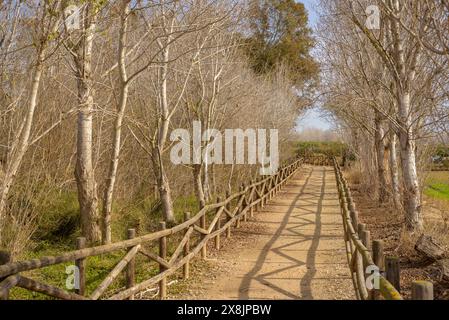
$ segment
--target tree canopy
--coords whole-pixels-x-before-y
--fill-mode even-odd
[[[310,54],[315,42],[312,36],[312,32],[308,25],[308,14],[303,3],[296,2],[293,0],[251,0],[250,5],[250,9],[249,24],[250,34],[247,38],[247,45],[246,49],[251,61],[252,67],[258,74],[264,74],[272,71],[280,65],[284,65],[288,68],[291,79],[297,84],[301,84],[308,80],[316,79],[319,71],[318,65]]]

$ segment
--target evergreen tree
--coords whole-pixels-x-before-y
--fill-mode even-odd
[[[297,85],[301,85],[304,81],[311,80],[316,80],[319,69],[317,64],[310,54],[310,52],[314,45],[314,41],[311,30],[308,26],[308,15],[303,3],[299,3],[292,0],[251,0],[250,5],[250,14],[249,21],[250,35],[247,39],[247,44],[246,49],[253,68],[257,73],[264,74],[272,71],[282,63],[289,68],[291,78]]]

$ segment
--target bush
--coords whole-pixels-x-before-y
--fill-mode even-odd
[[[439,146],[438,146],[436,150],[434,155],[443,158],[448,158],[449,156],[449,147],[441,145]]]
[[[80,227],[79,206],[76,192],[68,191],[49,190],[48,193],[49,194],[48,201],[39,205],[39,212],[38,227],[33,238],[40,240],[46,240],[51,242],[55,242],[68,239],[72,236],[75,236]]]
[[[349,160],[355,160],[354,155],[350,151],[347,145],[343,143],[337,142],[299,142],[297,147],[298,149],[298,154],[301,156],[306,156],[314,154],[320,154],[332,157],[343,157],[344,155],[349,156]]]

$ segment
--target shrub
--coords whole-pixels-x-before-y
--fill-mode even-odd
[[[353,154],[350,151],[347,145],[343,143],[337,142],[299,142],[297,146],[298,150],[298,154],[301,156],[305,156],[313,154],[323,154],[327,156],[334,157],[343,157],[344,155],[349,156],[350,160],[354,160],[355,158]]]

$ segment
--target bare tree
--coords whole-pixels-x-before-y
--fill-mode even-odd
[[[27,94],[25,113],[22,121],[17,129],[13,134],[14,136],[11,142],[7,147],[7,153],[3,167],[0,185],[0,229],[2,224],[7,198],[15,177],[22,163],[24,157],[31,143],[30,139],[32,131],[35,112],[38,101],[38,95],[43,71],[45,67],[45,62],[52,53],[51,47],[57,41],[52,41],[52,35],[54,35],[61,22],[60,9],[61,1],[44,1],[39,3],[33,3],[30,10],[34,10],[34,14],[30,20],[31,25],[29,30],[32,36],[31,40],[35,49],[33,56],[33,61],[30,65],[31,79],[31,84]],[[5,47],[2,47],[2,64],[10,56],[13,44],[16,40],[17,30],[20,17],[21,3],[15,3],[14,12],[14,19],[11,27],[3,40]],[[19,97],[18,100],[12,102],[12,106],[19,101]],[[22,16],[21,19],[27,19]],[[57,12],[56,16],[53,12]]]
[[[383,162],[383,143],[379,142],[386,139],[386,129],[382,118],[389,122],[388,130],[395,132],[399,139],[399,150],[401,161],[401,176],[403,180],[403,193],[406,227],[411,232],[420,232],[424,226],[421,211],[421,193],[417,165],[417,143],[422,132],[422,126],[433,112],[428,106],[435,96],[435,89],[428,89],[433,85],[437,84],[441,75],[441,63],[434,63],[436,58],[430,53],[425,51],[425,47],[419,37],[413,35],[411,30],[427,30],[426,19],[416,19],[416,12],[425,12],[424,7],[415,3],[392,0],[376,2],[384,17],[380,22],[380,28],[368,28],[366,21],[370,19],[365,12],[372,3],[368,1],[337,1],[333,2],[323,1],[323,5],[331,12],[338,12],[339,20],[332,20],[335,26],[343,27],[346,33],[341,33],[338,40],[326,42],[331,46],[338,47],[352,56],[347,55],[345,59],[330,59],[336,61],[333,65],[353,87],[342,84],[338,90],[344,89],[348,94],[344,105],[358,106],[362,100],[367,99],[375,111],[375,124],[374,129],[377,153],[377,166],[380,185],[385,184]],[[398,205],[398,191],[397,174],[393,171],[396,166],[394,138],[390,135],[390,161],[392,190],[395,204]],[[372,130],[363,121],[364,116],[360,112],[363,108],[355,113],[340,111],[352,123],[368,131]],[[366,73],[366,68],[372,61],[376,61],[375,65],[380,70],[385,70],[386,74],[380,77],[372,70]],[[354,64],[354,55],[361,57],[360,64]],[[378,88],[376,94],[370,94],[373,85]],[[365,79],[365,86],[361,86],[360,78]],[[346,66],[348,70],[342,70],[342,66]],[[419,83],[418,79],[426,79]],[[352,47],[353,51],[347,51]]]
[[[67,48],[72,56],[74,65],[73,70],[76,77],[78,93],[77,148],[77,153],[75,170],[75,174],[78,190],[78,196],[80,208],[81,224],[82,233],[90,243],[100,242],[101,238],[99,223],[97,184],[95,178],[93,163],[93,114],[95,110],[93,92],[94,88],[93,83],[92,64],[93,46],[96,33],[96,24],[99,11],[99,5],[95,2],[88,2],[79,8],[81,20],[80,23],[80,30],[73,33],[72,37],[68,41]]]

